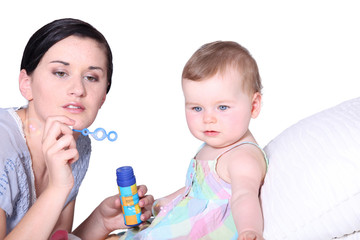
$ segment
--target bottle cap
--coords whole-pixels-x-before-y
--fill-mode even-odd
[[[117,182],[118,186],[123,187],[131,186],[132,185],[136,183],[136,179],[132,168],[131,166],[125,166],[118,168],[116,171],[117,178]]]

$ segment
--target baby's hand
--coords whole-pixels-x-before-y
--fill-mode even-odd
[[[241,232],[238,238],[238,240],[264,240],[264,238],[259,234],[253,231],[248,230],[248,231]]]

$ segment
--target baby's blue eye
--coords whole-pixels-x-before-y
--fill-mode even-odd
[[[220,105],[219,108],[221,111],[227,110],[229,107],[224,105]]]
[[[193,110],[197,111],[195,112],[199,112],[203,109],[200,107],[193,107]]]

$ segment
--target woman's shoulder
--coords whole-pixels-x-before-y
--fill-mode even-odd
[[[9,118],[10,120],[11,116],[10,111],[13,109],[9,108],[0,108],[0,123],[1,123],[8,121]],[[1,127],[1,125],[3,124],[0,124],[0,129]]]
[[[19,108],[0,108],[0,141],[2,140],[4,141],[0,143],[0,147],[1,146],[5,144],[11,140],[19,140],[24,144],[20,144],[21,146],[22,147],[26,147],[25,136],[23,131],[22,122],[16,111]],[[0,150],[0,154],[2,153]]]
[[[24,160],[30,159],[30,154],[27,147],[25,139],[20,128],[22,128],[17,121],[15,114],[16,114],[15,109],[7,108],[8,109],[0,108],[0,166],[1,170],[7,171],[12,169],[21,162],[27,162]]]
[[[24,194],[30,197],[30,191],[29,191],[31,183],[30,181],[31,177],[31,159],[30,154],[26,146],[25,139],[22,145],[21,140],[17,139],[15,134],[8,130],[4,123],[3,119],[1,119],[0,124],[0,194],[0,207],[5,210],[8,215],[12,215],[14,208],[13,204],[16,203],[18,198]]]
[[[5,130],[18,130],[19,126],[19,121],[21,121],[17,116],[15,108],[0,108],[0,130],[4,131]]]
[[[22,132],[21,124],[20,120],[16,118],[16,113],[14,109],[7,108],[9,109],[0,108],[0,156],[8,155],[12,153],[18,153],[27,152],[28,150],[24,136]]]

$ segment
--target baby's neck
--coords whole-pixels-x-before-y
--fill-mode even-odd
[[[253,136],[249,130],[247,133],[247,134],[240,139],[230,144],[229,144],[222,146],[212,146],[206,143],[205,143],[203,148],[197,153],[196,158],[198,160],[215,160],[218,156],[234,146],[235,145],[236,145],[243,142],[251,142],[256,143],[256,142]]]

